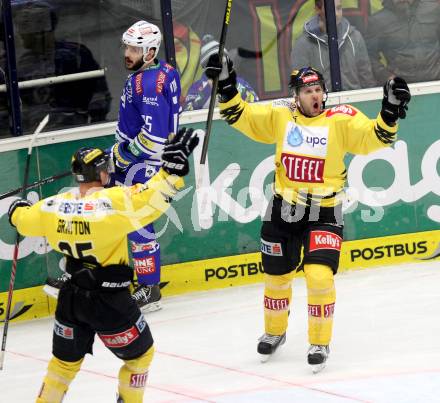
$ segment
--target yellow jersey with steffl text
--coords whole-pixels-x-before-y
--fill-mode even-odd
[[[221,114],[227,122],[250,138],[259,142],[276,145],[275,164],[275,192],[288,202],[310,205],[313,200],[324,207],[331,207],[341,203],[341,192],[344,187],[347,173],[344,161],[345,154],[367,154],[392,144],[396,140],[397,126],[390,126],[385,123],[379,114],[376,119],[370,119],[360,111],[351,105],[341,105],[326,109],[316,117],[306,117],[295,107],[294,103],[287,100],[277,100],[267,104],[248,104],[237,95],[227,103],[220,103]]]
[[[114,187],[106,189],[101,188],[83,197],[79,195],[78,188],[42,200],[31,207],[20,207],[16,209],[12,217],[12,223],[16,226],[19,233],[26,236],[45,236],[51,247],[59,252],[78,259],[96,262],[103,266],[115,264],[123,264],[128,265],[129,260],[127,242],[127,234],[139,229],[154,221],[168,209],[170,200],[183,185],[183,179],[160,170],[147,184],[139,184],[129,187]]]

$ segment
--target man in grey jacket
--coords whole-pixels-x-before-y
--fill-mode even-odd
[[[436,0],[383,0],[384,8],[369,18],[366,41],[375,77],[380,82],[394,76],[403,76],[409,82],[418,82],[440,80],[440,3]]]
[[[370,62],[366,46],[362,36],[359,31],[350,24],[349,21],[342,16],[342,11],[341,0],[335,0],[335,7],[338,36],[339,51],[342,85],[342,90],[352,90],[377,86],[373,76]],[[322,72],[326,82],[329,86],[331,81],[329,56],[328,49],[328,39],[326,31],[326,24],[324,6],[324,0],[315,0],[315,7],[316,15],[304,24],[304,32],[297,40],[291,54],[291,65],[292,69],[298,69],[304,66],[311,66],[317,68]]]

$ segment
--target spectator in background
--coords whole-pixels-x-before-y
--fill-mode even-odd
[[[203,73],[201,78],[193,83],[189,89],[183,105],[183,111],[188,111],[208,108],[211,96],[212,86],[211,82],[204,73]],[[206,34],[202,39],[202,46],[200,52],[200,65],[204,70],[209,57],[213,54],[218,53],[219,43],[215,41],[212,35]],[[243,100],[250,102],[254,102],[259,100],[258,96],[248,82],[237,76],[237,89]],[[225,48],[225,54],[229,53]]]
[[[85,46],[79,43],[55,39],[55,30],[57,23],[57,16],[52,6],[43,1],[36,1],[17,1],[12,4],[15,28],[22,45],[21,50],[17,40],[17,65],[19,81],[37,79],[96,70],[100,69],[90,50]],[[104,121],[110,108],[111,98],[105,77],[98,77],[50,85],[45,85],[21,90],[20,95],[23,106],[23,126],[25,132],[33,131],[40,121],[48,112],[51,116],[49,123],[51,128],[60,128]]]
[[[384,8],[369,18],[366,40],[375,79],[380,82],[394,76],[404,76],[408,82],[418,82],[440,80],[440,3],[436,0],[383,0]]]
[[[342,90],[352,90],[364,88],[374,87],[376,84],[374,79],[366,46],[363,38],[359,31],[351,25],[347,19],[342,16],[342,11],[341,0],[335,0],[335,8],[337,27],[341,73],[342,85]],[[328,86],[331,82],[330,65],[328,47],[328,37],[326,31],[326,20],[324,6],[324,0],[315,0],[315,7],[316,15],[304,24],[304,32],[298,39],[295,44],[291,54],[291,66],[293,70],[299,69],[305,66],[313,66],[321,71]]]

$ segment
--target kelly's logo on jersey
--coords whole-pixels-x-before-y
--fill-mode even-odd
[[[309,251],[314,251],[322,249],[331,249],[335,250],[340,251],[342,243],[342,238],[338,235],[334,233],[327,231],[316,231],[310,231],[310,240]]]
[[[336,114],[342,114],[352,116],[356,116],[357,112],[354,108],[348,105],[339,105],[327,110],[326,115],[326,117],[330,117]]]
[[[132,326],[132,327],[122,332],[115,334],[107,335],[99,334],[100,339],[103,341],[104,345],[110,348],[121,348],[126,346],[130,344],[139,337],[139,332],[136,326]]]
[[[325,160],[321,159],[297,155],[284,153],[281,156],[281,161],[284,167],[287,176],[290,181],[316,183],[320,183],[324,182],[323,177],[325,162]]]

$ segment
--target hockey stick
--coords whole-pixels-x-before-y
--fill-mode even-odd
[[[6,344],[10,315],[12,299],[15,281],[19,247],[20,235],[16,230],[16,239],[13,254],[13,258],[7,300],[7,304],[5,317],[3,330],[2,343],[0,354],[0,370],[3,370],[4,359]],[[33,145],[37,136],[44,128],[48,122],[50,115],[46,115],[40,123],[31,138],[26,159],[24,173],[22,197],[24,198],[28,180],[30,166],[30,162]]]
[[[39,180],[30,184],[25,187],[27,188],[21,187],[11,190],[2,194],[0,194],[0,200],[4,199],[8,197],[12,196],[24,191],[24,190],[28,190],[33,189],[46,184],[51,183],[55,181],[71,175],[71,171],[67,171],[56,175]]]
[[[212,85],[211,94],[206,125],[205,132],[204,140],[201,154],[200,165],[204,166],[205,164],[209,140],[210,135],[211,131],[212,123],[217,91],[219,78],[217,76],[213,81]],[[220,39],[219,46],[219,57],[220,63],[222,63],[226,38],[227,31],[230,20],[231,9],[232,5],[232,0],[227,0]],[[202,171],[201,173],[200,179],[202,176]]]

